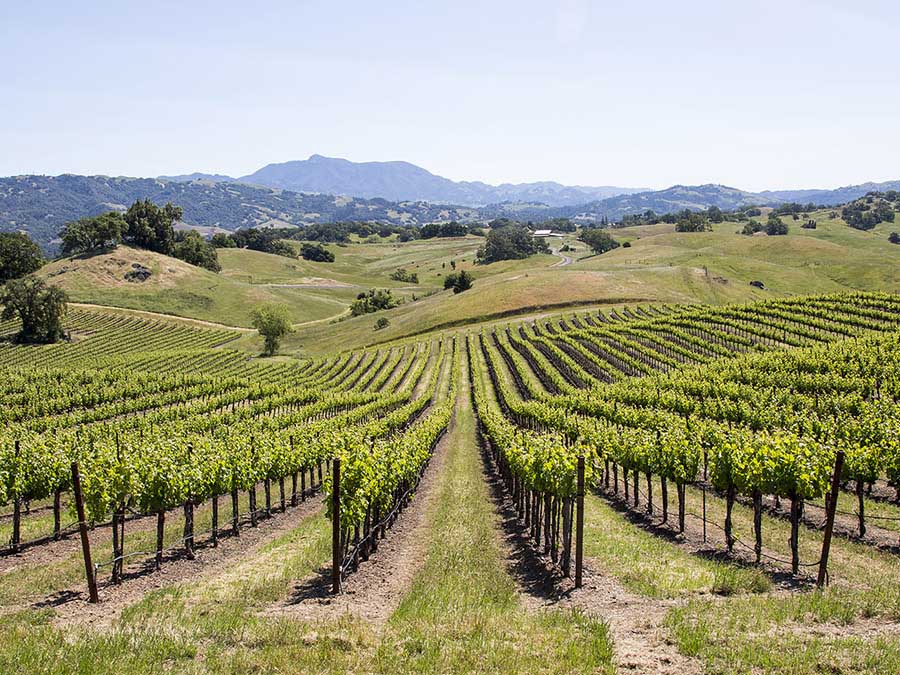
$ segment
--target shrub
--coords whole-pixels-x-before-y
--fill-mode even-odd
[[[378,331],[387,328],[390,324],[389,320],[385,317],[381,317],[377,319],[374,325],[374,330]]]
[[[301,244],[301,250],[300,254],[303,259],[311,261],[330,263],[335,261],[335,255],[321,244],[317,243],[314,244],[306,243]],[[283,244],[285,242],[278,242]]]
[[[411,272],[403,268],[399,268],[391,273],[389,277],[393,280],[408,283],[412,283],[416,284],[419,282],[417,273]]]
[[[455,295],[471,288],[473,284],[474,279],[470,273],[465,270],[461,270],[461,271],[449,274],[444,279],[444,289],[452,289]]]
[[[369,291],[360,293],[350,307],[352,316],[357,316],[395,307],[398,305],[390,290],[384,289],[370,289]]]

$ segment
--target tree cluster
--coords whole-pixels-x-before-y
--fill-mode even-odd
[[[419,236],[423,239],[454,237],[463,237],[469,234],[469,227],[456,221],[452,221],[445,223],[429,223],[421,227]]]
[[[216,250],[205,238],[195,231],[176,232],[169,254],[192,265],[206,269],[213,272],[219,272],[221,269]]]
[[[675,232],[700,232],[709,231],[712,229],[710,221],[704,213],[700,212],[692,212],[685,209],[679,216],[675,224]]]
[[[334,253],[330,251],[321,244],[317,243],[302,243],[300,255],[303,259],[309,261],[329,263],[334,262],[335,258]]]
[[[451,273],[444,278],[444,290],[452,289],[454,294],[463,292],[472,288],[474,280],[473,276],[465,270]]]
[[[512,259],[524,259],[534,254],[550,252],[547,243],[542,239],[533,237],[530,231],[522,225],[508,225],[489,230],[486,235],[485,242],[478,250],[476,257],[476,261],[483,264]]]
[[[336,243],[349,243],[351,235],[355,235],[365,238],[375,235],[385,238],[397,233],[399,241],[406,241],[419,238],[420,233],[417,227],[394,225],[361,221],[336,222],[307,225],[291,232],[290,239]]]
[[[784,235],[788,234],[788,227],[775,212],[771,212],[768,217],[767,221],[765,225],[758,221],[752,220],[746,223],[741,233],[749,236],[762,231],[771,236]]]
[[[399,305],[389,289],[371,289],[365,292],[360,293],[351,305],[350,309],[353,316],[357,316],[395,307]]]
[[[778,215],[796,215],[805,214],[814,211],[819,207],[813,203],[803,204],[793,203],[788,203],[782,204],[774,208],[773,212]]]
[[[898,193],[890,191],[886,193],[870,192],[865,196],[844,206],[841,212],[842,219],[851,227],[861,230],[871,230],[878,224],[882,222],[894,222],[895,214],[893,203]]]
[[[408,283],[418,284],[419,281],[417,273],[411,272],[404,268],[399,268],[390,274],[390,278],[396,281]]]
[[[82,254],[112,248],[123,242],[134,246],[181,259],[188,263],[218,272],[220,268],[215,249],[202,236],[195,232],[175,233],[174,223],[183,217],[183,209],[170,203],[160,207],[149,200],[138,200],[133,203],[125,213],[109,212],[68,222],[59,233],[62,243],[62,252],[67,255]]]
[[[296,257],[294,249],[288,244],[282,240],[285,235],[283,230],[272,228],[241,228],[230,234],[220,233],[215,234],[210,241],[214,248],[240,248],[292,258]]]
[[[597,254],[601,254],[619,247],[619,242],[614,239],[607,231],[598,229],[591,229],[580,232],[579,240],[586,244]]]

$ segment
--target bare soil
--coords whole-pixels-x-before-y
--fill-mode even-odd
[[[218,573],[237,559],[252,555],[254,551],[282,534],[295,528],[305,519],[319,512],[322,507],[321,497],[314,496],[294,507],[288,506],[286,512],[273,511],[272,517],[260,519],[257,527],[242,527],[239,536],[232,536],[228,527],[219,537],[218,546],[214,547],[208,539],[197,543],[194,559],[186,558],[183,549],[171,549],[165,552],[161,568],[157,571],[152,557],[136,557],[134,563],[125,567],[123,581],[117,585],[112,584],[108,577],[99,581],[100,604],[88,603],[86,584],[82,583],[57,593],[31,606],[35,608],[53,608],[55,612],[54,624],[60,625],[75,622],[101,627],[112,623],[126,607],[141,600],[146,593],[203,575]]]
[[[402,511],[385,538],[378,542],[378,548],[367,561],[360,562],[358,570],[345,578],[340,596],[331,595],[331,567],[322,568],[316,575],[299,582],[287,602],[267,609],[265,615],[278,615],[305,620],[327,620],[350,614],[378,626],[386,622],[405,596],[426,559],[430,524],[429,514],[438,495],[440,483],[445,469],[448,444],[456,424],[455,413],[449,427],[438,443],[429,464],[409,505]]]
[[[583,568],[583,587],[575,589],[573,579],[564,577],[548,556],[535,548],[527,528],[518,520],[515,506],[505,493],[502,483],[493,471],[489,457],[483,452],[486,479],[491,486],[492,494],[501,524],[502,545],[507,554],[509,571],[517,583],[524,606],[531,611],[550,609],[579,609],[592,616],[602,618],[608,624],[615,651],[614,661],[618,670],[661,675],[699,675],[703,671],[700,663],[679,653],[676,646],[668,641],[661,626],[668,610],[679,601],[666,601],[638,596],[628,591],[615,579],[595,571],[586,563]]]

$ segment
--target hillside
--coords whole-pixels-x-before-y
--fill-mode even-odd
[[[250,327],[249,310],[263,302],[278,302],[287,305],[295,322],[316,321],[340,315],[346,306],[351,293],[346,290],[313,286],[288,287],[250,282],[230,277],[227,273],[215,274],[173,258],[120,245],[114,252],[62,259],[49,264],[39,274],[67,291],[73,302],[134,309],[204,320],[232,326]],[[144,281],[127,281],[124,275],[137,269],[135,264],[151,271],[150,277]]]
[[[171,202],[183,208],[185,224],[207,233],[244,227],[286,227],[337,221],[370,221],[413,226],[442,221],[482,222],[498,216],[537,221],[549,218],[568,217],[583,222],[597,222],[604,218],[615,221],[626,215],[651,210],[660,214],[686,209],[699,210],[714,206],[728,210],[751,204],[776,204],[797,199],[831,205],[857,198],[874,189],[888,190],[898,187],[898,183],[867,184],[830,191],[753,193],[721,185],[674,186],[665,190],[620,195],[575,206],[555,207],[533,201],[509,201],[477,208],[445,205],[424,201],[391,201],[380,198],[349,197],[295,192],[290,190],[205,179],[192,180],[63,175],[59,176],[19,176],[0,179],[0,231],[26,231],[45,249],[50,250],[60,228],[68,221],[114,209],[123,210],[137,199],[149,199],[158,203]],[[555,184],[535,184],[532,198],[540,200],[547,198],[544,188],[553,191]]]
[[[168,257],[123,246],[110,253],[61,260],[48,265],[41,273],[66,289],[77,302],[145,310],[239,326],[249,326],[249,310],[261,301],[278,301],[287,305],[297,329],[285,348],[309,355],[365,345],[441,328],[591,305],[614,305],[650,302],[715,304],[847,289],[900,291],[900,246],[887,244],[887,234],[898,228],[885,222],[869,232],[853,229],[823,210],[810,215],[819,222],[816,230],[805,230],[789,219],[790,234],[782,237],[742,236],[739,223],[725,222],[706,233],[676,233],[672,225],[661,224],[618,229],[613,236],[631,244],[597,257],[571,235],[549,241],[557,251],[566,242],[576,249],[564,266],[563,254],[538,256],[523,260],[476,266],[474,256],[483,239],[475,237],[398,242],[392,239],[327,246],[336,255],[335,263],[317,263],[241,249],[219,249],[222,272],[216,275]],[[402,305],[386,312],[349,319],[349,306],[358,294],[372,288],[389,288]],[[457,295],[443,289],[443,278],[455,267],[470,270],[477,280],[474,290]],[[123,278],[137,263],[153,271],[147,282],[128,282]],[[400,267],[418,275],[418,283],[395,281],[389,276]],[[373,331],[375,319],[382,316],[390,320],[387,329]],[[762,280],[766,290],[754,289],[749,282]],[[256,341],[247,339],[243,346],[255,351]]]
[[[188,182],[142,178],[63,175],[59,176],[23,176],[0,178],[0,231],[25,230],[43,246],[48,248],[65,222],[114,209],[123,210],[137,199],[149,199],[157,203],[171,202],[184,208],[184,221],[190,225],[234,230],[243,227],[271,226],[275,227],[296,226],[308,223],[363,220],[415,225],[440,220],[474,220],[479,214],[471,209],[438,206],[422,202],[397,204],[380,199],[371,200],[323,195],[302,194],[236,183],[226,183],[197,180]]]
[[[555,182],[491,185],[481,182],[457,182],[434,174],[416,165],[404,161],[355,163],[344,159],[313,155],[308,159],[268,165],[249,175],[239,178],[241,182],[301,192],[312,192],[372,198],[378,197],[396,201],[419,201],[476,206],[506,202],[538,202],[552,206],[576,205],[625,193],[640,192],[634,188],[567,186]]]
[[[723,304],[802,294],[848,290],[880,290],[900,293],[900,246],[887,244],[888,233],[898,228],[893,224],[882,224],[868,232],[855,230],[839,220],[830,220],[828,210],[810,214],[819,223],[816,230],[806,230],[789,220],[790,234],[777,237],[739,235],[740,224],[728,222],[716,225],[711,233],[676,233],[672,225],[662,224],[619,229],[612,234],[620,241],[632,244],[601,255],[591,255],[584,245],[568,237],[553,246],[558,247],[566,240],[577,249],[572,264],[557,266],[559,259],[542,256],[511,264],[480,266],[463,263],[477,277],[474,290],[455,296],[448,290],[380,314],[389,319],[390,327],[374,332],[372,314],[335,323],[302,326],[289,342],[303,353],[322,353],[333,350],[335,344],[351,348],[443,327],[473,324],[483,320],[539,314],[591,305],[614,306],[644,302]],[[749,286],[755,280],[764,282],[765,291]]]

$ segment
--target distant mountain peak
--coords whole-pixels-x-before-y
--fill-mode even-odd
[[[566,206],[642,191],[635,188],[568,186],[549,181],[531,183],[491,185],[478,181],[455,181],[436,175],[424,168],[403,160],[358,162],[313,153],[307,160],[298,160],[270,164],[253,173],[238,179],[242,182],[298,192],[328,194],[367,198],[381,198],[393,201],[422,201],[434,203],[479,206],[504,202],[538,202],[551,206]]]

